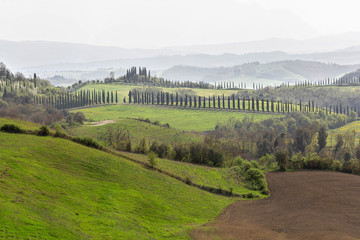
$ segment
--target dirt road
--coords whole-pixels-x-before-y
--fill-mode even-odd
[[[354,240],[360,239],[360,176],[340,173],[309,171],[310,172],[276,173],[267,173],[267,180],[271,195],[268,199],[253,201],[239,201],[226,208],[216,221],[193,231],[190,235],[195,239],[244,239],[248,240],[283,239],[339,240],[343,239]]]

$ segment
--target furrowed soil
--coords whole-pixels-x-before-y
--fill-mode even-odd
[[[360,177],[355,175],[331,172],[323,172],[309,171],[306,172],[267,173],[266,177],[271,194],[268,199],[253,201],[239,201],[226,208],[216,221],[205,225],[193,231],[190,235],[195,239],[244,239],[248,240],[281,239],[343,240],[360,240]]]

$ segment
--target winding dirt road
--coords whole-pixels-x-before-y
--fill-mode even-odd
[[[267,180],[271,195],[268,199],[253,201],[239,201],[227,207],[217,220],[193,231],[190,235],[195,239],[201,240],[216,239],[222,239],[271,240],[285,239],[306,240],[360,240],[360,176],[340,173],[310,171],[304,172],[267,173]]]

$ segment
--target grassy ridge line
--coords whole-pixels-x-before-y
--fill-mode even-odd
[[[235,198],[227,198],[206,192],[183,184],[176,180],[158,172],[146,169],[132,162],[101,151],[87,148],[60,138],[42,137],[27,135],[0,133],[0,173],[6,173],[0,180],[0,239],[189,239],[188,233],[195,227],[199,226],[216,217],[224,207],[236,200]]]
[[[180,181],[191,186],[213,193],[225,196],[229,196],[240,197],[241,195],[233,193],[227,190],[223,190],[223,189],[206,186],[190,182],[183,178],[167,171],[155,167],[153,169],[161,173]],[[151,166],[147,163],[136,159],[122,153],[103,146],[95,146],[92,148],[95,148],[101,151],[108,153],[125,158],[131,161],[151,169]],[[82,141],[81,142],[81,138],[75,137],[76,138],[66,135],[62,135],[57,137],[68,140],[88,147],[88,145]],[[21,134],[36,135],[36,131],[30,130],[23,130]],[[49,135],[54,137],[55,133],[50,133]]]

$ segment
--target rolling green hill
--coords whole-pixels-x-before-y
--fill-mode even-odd
[[[135,85],[115,84],[88,84],[77,90],[94,90],[101,91],[99,90],[112,91],[117,91],[120,103],[124,97],[128,98],[129,91],[138,88],[143,89],[150,88],[154,88],[153,86],[141,85]],[[243,90],[237,90],[215,89],[211,89],[189,88],[173,88],[157,87],[155,88],[170,93],[183,92],[190,94],[188,95],[206,96],[206,97],[214,95],[222,95],[229,96]]]
[[[0,133],[0,238],[5,239],[160,239],[189,239],[188,233],[191,229],[200,225],[217,216],[223,208],[236,199],[215,195],[189,186],[155,171],[147,169],[121,158],[62,139],[27,135]]]
[[[71,110],[75,112],[79,111],[84,113],[87,119],[94,121],[113,120],[121,118],[141,118],[145,119],[148,118],[153,122],[157,120],[164,124],[166,123],[170,124],[170,127],[182,130],[191,131],[206,131],[213,130],[218,122],[222,121],[226,121],[230,118],[235,117],[240,119],[246,116],[250,118],[254,118],[255,121],[263,120],[269,118],[278,117],[282,115],[255,113],[248,113],[240,111],[207,110],[172,108],[138,105],[134,105],[122,104],[120,105],[111,105]]]
[[[115,122],[104,125],[84,125],[78,126],[68,129],[68,133],[72,135],[81,137],[86,136],[95,138],[100,141],[102,141],[102,139],[107,132],[109,128],[112,129],[120,128],[128,130],[132,143],[135,144],[143,137],[152,142],[156,140],[160,143],[169,143],[173,142],[180,143],[186,143],[195,141],[200,143],[203,139],[204,135],[198,133],[179,130],[172,128],[168,128],[159,126],[149,123],[133,119],[120,119]]]
[[[175,175],[187,179],[192,182],[197,184],[211,187],[225,190],[229,190],[231,189],[233,193],[242,195],[252,193],[261,197],[268,197],[260,192],[262,191],[257,191],[246,188],[246,184],[244,180],[239,176],[233,168],[217,168],[199,165],[183,162],[171,160],[167,159],[157,158],[156,168],[160,169]],[[144,163],[148,162],[147,156],[140,154],[125,152],[121,153],[125,155]]]

